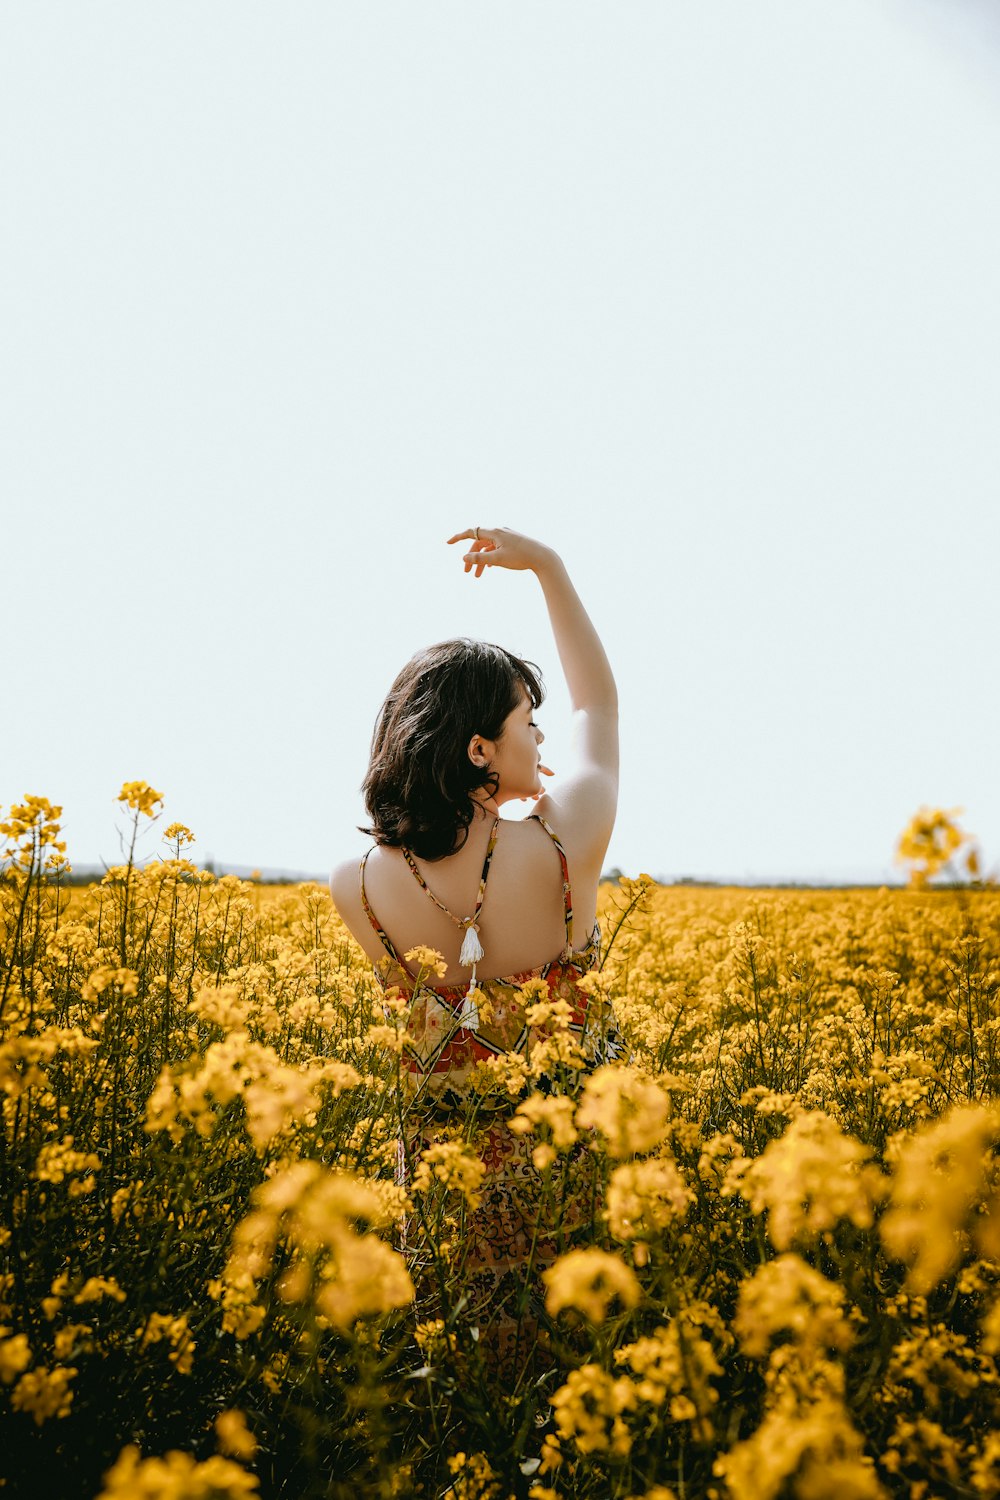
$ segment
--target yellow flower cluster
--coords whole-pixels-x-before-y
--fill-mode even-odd
[[[228,1458],[216,1454],[199,1463],[190,1455],[173,1449],[163,1457],[142,1458],[136,1445],[128,1445],[121,1452],[117,1461],[107,1475],[98,1500],[245,1500],[258,1494],[259,1483],[256,1477]]]
[[[8,847],[0,857],[7,859],[14,870],[23,870],[29,874],[41,868],[51,875],[68,872],[70,868],[66,859],[66,843],[59,838],[62,807],[51,803],[45,797],[26,795],[24,803],[12,805],[6,818],[0,824],[0,836],[8,841]]]
[[[92,1191],[96,1185],[95,1173],[101,1166],[100,1156],[93,1152],[82,1152],[74,1149],[74,1137],[68,1134],[61,1141],[49,1143],[41,1148],[37,1158],[34,1175],[38,1181],[60,1184],[70,1178],[69,1192],[74,1196]]]
[[[750,1278],[742,1282],[733,1327],[744,1353],[755,1358],[764,1358],[776,1341],[787,1336],[791,1338],[806,1360],[829,1350],[844,1351],[854,1342],[854,1332],[843,1311],[845,1296],[842,1286],[827,1279],[794,1252],[787,1252],[762,1264]]]
[[[908,1286],[917,1293],[930,1291],[957,1266],[967,1251],[970,1230],[984,1252],[1000,1258],[1000,1183],[993,1159],[1000,1139],[1000,1104],[958,1105],[941,1119],[891,1142],[889,1156],[894,1165],[890,1206],[880,1220],[880,1233],[889,1253],[908,1264]],[[989,1218],[981,1212],[988,1205]]]
[[[118,796],[117,800],[124,803],[131,810],[141,815],[151,817],[155,815],[157,805],[163,802],[163,794],[155,790],[144,781],[138,780],[124,783]]]
[[[31,1362],[31,1351],[26,1334],[12,1334],[10,1329],[0,1325],[0,1381],[7,1385],[11,1384]]]
[[[543,1281],[546,1287],[546,1308],[551,1315],[568,1308],[582,1312],[593,1324],[600,1324],[605,1320],[612,1305],[617,1302],[624,1309],[636,1308],[641,1298],[641,1287],[635,1273],[616,1256],[594,1247],[571,1251],[559,1258],[554,1265],[543,1273]]]
[[[841,1402],[825,1397],[804,1406],[787,1401],[769,1412],[752,1436],[715,1460],[714,1473],[725,1480],[731,1500],[776,1500],[779,1495],[792,1494],[807,1500],[888,1500],[888,1492],[877,1478],[872,1458],[864,1454],[864,1442]]]
[[[482,1453],[468,1455],[463,1450],[449,1457],[447,1464],[449,1473],[454,1477],[448,1491],[449,1500],[510,1500],[488,1460]]]
[[[948,809],[921,807],[904,830],[898,842],[895,857],[897,863],[909,867],[911,887],[922,889],[930,879],[949,866],[952,858],[963,845],[967,845],[964,862],[965,870],[972,879],[978,878],[980,871],[980,855],[977,847],[954,820],[963,812],[962,808]]]
[[[673,1157],[663,1154],[646,1160],[622,1163],[612,1171],[608,1186],[606,1216],[612,1236],[619,1241],[651,1238],[685,1215],[694,1196],[681,1174]]]
[[[186,1316],[174,1317],[153,1312],[144,1325],[135,1330],[140,1349],[145,1349],[150,1345],[165,1341],[169,1344],[169,1360],[181,1374],[191,1374],[195,1344],[191,1334]]]
[[[284,1065],[273,1046],[253,1041],[247,1031],[239,1029],[207,1047],[195,1071],[163,1069],[150,1096],[146,1112],[146,1129],[151,1132],[165,1131],[175,1143],[182,1140],[186,1126],[192,1126],[202,1137],[210,1137],[219,1123],[219,1111],[240,1098],[244,1106],[246,1130],[257,1152],[263,1152],[319,1108],[325,1092],[336,1099],[343,1090],[357,1087],[363,1079],[351,1063],[331,1060],[296,1066]],[[203,990],[194,1008],[204,1018],[217,1022],[220,1016],[235,1014],[234,1001],[222,999],[206,1005]]]
[[[630,1452],[633,1440],[625,1415],[635,1409],[637,1398],[636,1388],[627,1377],[613,1377],[596,1364],[588,1363],[570,1373],[567,1380],[552,1396],[552,1406],[559,1437],[565,1442],[571,1442],[581,1454],[607,1454],[622,1458]]]
[[[480,1200],[479,1192],[485,1172],[482,1161],[459,1141],[443,1141],[431,1145],[423,1150],[412,1177],[412,1186],[415,1192],[428,1193],[434,1181],[441,1183],[446,1190],[459,1193],[471,1209],[477,1208]]]
[[[290,1257],[275,1286],[279,1301],[288,1304],[308,1303],[329,1325],[346,1334],[358,1320],[385,1314],[412,1301],[415,1290],[402,1257],[371,1230],[385,1226],[385,1211],[378,1194],[354,1174],[326,1171],[319,1163],[301,1160],[289,1162],[253,1192],[251,1212],[237,1227],[223,1277],[208,1288],[220,1301],[231,1288],[246,1306],[247,1297],[272,1270],[279,1241],[286,1245]],[[367,1227],[360,1233],[355,1226],[359,1222]]]
[[[75,1396],[70,1384],[79,1372],[75,1366],[57,1366],[50,1369],[43,1365],[37,1365],[20,1376],[11,1394],[11,1407],[29,1414],[39,1427],[50,1418],[62,1418],[68,1415]]]
[[[525,1135],[541,1126],[547,1131],[549,1139],[534,1147],[531,1158],[537,1170],[546,1171],[556,1159],[557,1153],[571,1150],[580,1137],[574,1122],[575,1112],[573,1100],[563,1095],[546,1096],[533,1094],[519,1106],[509,1124],[510,1130],[517,1135]]]
[[[222,1452],[229,1457],[242,1460],[250,1460],[256,1455],[258,1445],[247,1425],[244,1413],[235,1409],[229,1409],[219,1414],[214,1423],[218,1444]]]
[[[453,1109],[444,1072],[432,1093],[400,1087],[400,1049],[434,1044],[435,1012],[418,1028],[407,994],[380,991],[321,887],[274,888],[210,874],[183,858],[191,830],[170,824],[165,858],[117,865],[95,886],[65,888],[58,808],[36,797],[14,807],[0,829],[12,846],[0,883],[0,1119],[5,1167],[0,1195],[0,1399],[8,1422],[56,1455],[79,1444],[93,1474],[105,1471],[124,1431],[143,1432],[144,1452],[128,1447],[105,1477],[105,1497],[253,1494],[257,1431],[275,1493],[322,1489],[330,1454],[357,1465],[337,1482],[384,1495],[596,1496],[732,1500],[1000,1493],[1000,893],[988,884],[933,890],[932,876],[956,872],[964,847],[930,814],[902,845],[922,875],[909,890],[744,892],[623,882],[602,892],[604,962],[580,986],[593,1001],[582,1040],[571,1032],[567,995],[536,977],[524,985],[513,1020],[496,991],[478,993],[482,1021],[510,1048],[525,1012],[530,1047],[474,1061],[468,1109]],[[466,1252],[503,1241],[523,1210],[525,1262],[502,1267],[495,1295]],[[163,801],[145,782],[121,789],[136,833]],[[623,1060],[594,1067],[594,1038],[615,1016],[626,1038]],[[444,973],[441,955],[416,948],[407,957],[429,977]],[[192,1455],[174,1452],[178,1413],[190,1424]],[[537,1437],[550,1400],[555,1433]]]
[[[834,1119],[820,1109],[798,1114],[779,1138],[771,1141],[759,1157],[741,1164],[739,1188],[756,1213],[768,1213],[768,1235],[777,1250],[788,1250],[794,1243],[810,1243],[845,1219],[861,1229],[872,1225],[875,1208],[886,1192],[886,1183],[877,1168],[866,1164],[872,1151],[841,1131]]]
[[[716,1325],[718,1319],[711,1308],[694,1306],[646,1336],[615,1351],[614,1362],[630,1375],[636,1401],[657,1408],[660,1413],[658,1420],[690,1424],[693,1435],[700,1441],[709,1442],[712,1436],[711,1414],[719,1399],[717,1389],[710,1383],[724,1372],[711,1342],[703,1336],[702,1319]],[[725,1330],[712,1329],[725,1346]]]
[[[606,1150],[613,1158],[622,1158],[656,1149],[669,1135],[671,1111],[670,1095],[655,1079],[647,1076],[638,1068],[614,1064],[599,1067],[586,1079],[576,1117],[578,1127],[595,1129],[603,1138]]]

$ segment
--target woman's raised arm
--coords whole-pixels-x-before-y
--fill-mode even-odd
[[[449,543],[467,540],[473,543],[463,558],[466,573],[474,569],[479,578],[487,567],[534,571],[541,585],[574,712],[573,737],[574,766],[553,790],[538,801],[538,811],[575,845],[578,863],[599,867],[609,842],[616,809],[619,759],[617,686],[603,646],[557,552],[539,542],[505,528],[480,528],[456,534]]]

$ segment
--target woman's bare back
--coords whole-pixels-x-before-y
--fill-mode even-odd
[[[478,928],[484,954],[477,967],[477,978],[484,980],[538,968],[560,955],[567,944],[561,869],[557,847],[536,819],[500,821]],[[400,849],[374,848],[365,863],[365,893],[372,911],[400,955],[421,944],[438,950],[449,964],[444,982],[467,983],[470,969],[458,963],[463,931],[437,907],[415,878]],[[458,917],[472,916],[493,819],[476,817],[463,850],[438,862],[415,861],[433,894]],[[337,867],[331,879],[332,896],[343,919],[368,956],[377,961],[385,952],[361,902],[358,864],[352,861]],[[574,912],[574,947],[582,948],[596,921],[596,882],[583,879],[578,890],[570,867]]]

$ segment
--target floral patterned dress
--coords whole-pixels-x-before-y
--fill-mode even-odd
[[[494,1367],[503,1372],[523,1360],[536,1332],[540,1289],[536,1274],[554,1261],[559,1251],[549,1224],[539,1223],[543,1181],[532,1160],[533,1141],[508,1128],[517,1101],[480,1092],[473,1084],[474,1070],[488,1059],[512,1053],[527,1056],[539,1037],[526,1021],[526,1008],[539,999],[566,1000],[570,1011],[569,1029],[591,1067],[619,1055],[622,1045],[611,1017],[578,983],[600,961],[600,930],[596,925],[583,949],[574,950],[572,897],[565,851],[550,825],[534,815],[554,843],[561,864],[566,946],[557,957],[540,967],[480,981],[470,1001],[471,984],[429,984],[412,973],[377,920],[364,892],[364,859],[360,871],[362,904],[388,956],[374,967],[384,991],[395,989],[410,1001],[405,1029],[412,1041],[401,1058],[410,1105],[405,1141],[400,1140],[397,1179],[405,1188],[420,1152],[445,1133],[461,1131],[485,1167],[478,1207],[466,1213],[462,1231],[462,1283],[488,1336],[483,1346]],[[583,1140],[570,1160],[575,1201],[560,1213],[564,1240],[576,1224],[585,1233],[596,1203],[595,1162]],[[418,1290],[418,1318],[444,1315],[435,1305],[431,1279],[413,1267]],[[483,869],[474,918],[453,919],[464,927],[478,921],[496,835],[494,828]],[[440,906],[410,858],[410,868],[429,896]],[[411,1228],[403,1226],[404,1248],[413,1237]],[[548,1084],[543,1077],[532,1085],[544,1093]]]

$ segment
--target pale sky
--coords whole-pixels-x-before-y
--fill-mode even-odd
[[[445,537],[464,526],[510,524],[559,549],[606,644],[621,690],[623,757],[620,815],[606,864],[671,878],[886,879],[900,829],[921,804],[960,808],[991,869],[1000,866],[996,641],[1000,430],[1000,26],[995,6],[970,0],[674,0],[411,3],[21,3],[0,12],[0,491],[6,723],[0,753],[0,805],[33,791],[60,803],[75,865],[117,861],[120,783],[144,778],[166,794],[164,817],[191,825],[202,861],[317,873],[365,847],[359,791],[376,714],[396,670],[421,646],[462,633],[497,641],[541,664],[551,693],[539,715],[554,770],[568,763],[568,704],[537,584],[525,575],[466,576]]]

